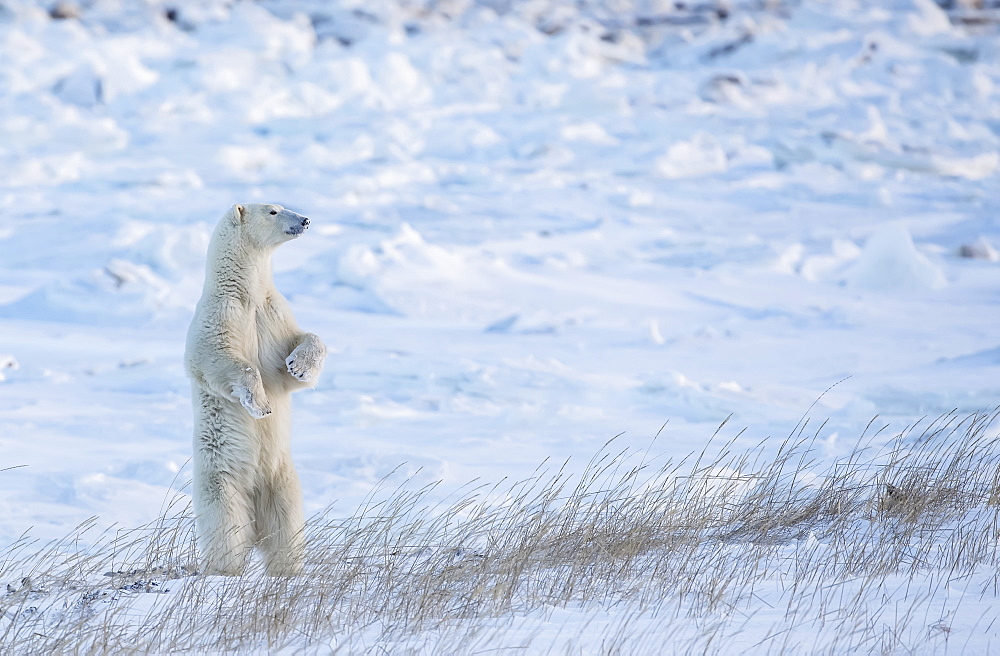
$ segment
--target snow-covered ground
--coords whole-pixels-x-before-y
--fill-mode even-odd
[[[311,230],[277,252],[276,279],[303,327],[320,335],[332,350],[318,388],[296,396],[294,450],[308,513],[329,507],[347,517],[383,477],[442,483],[442,494],[471,480],[524,479],[547,457],[579,468],[615,434],[621,447],[676,458],[737,437],[733,448],[774,452],[806,412],[820,431],[815,457],[829,462],[852,451],[873,416],[889,426],[883,440],[923,417],[988,409],[1000,401],[1000,10],[952,8],[950,16],[931,0],[732,2],[728,3],[497,1],[424,2],[287,0],[85,1],[53,13],[49,2],[3,0],[0,17],[0,470],[0,519],[0,548],[24,533],[49,540],[95,514],[102,525],[137,526],[156,518],[164,502],[189,481],[191,409],[181,358],[186,327],[199,296],[208,234],[233,202],[277,202],[312,218]]]

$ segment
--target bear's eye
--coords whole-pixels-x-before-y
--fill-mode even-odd
[[[277,213],[277,211],[273,209],[270,212],[271,215],[276,215]]]

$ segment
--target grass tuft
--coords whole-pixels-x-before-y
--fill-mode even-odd
[[[350,518],[336,518],[329,509],[308,521],[306,574],[290,578],[267,577],[256,560],[242,577],[198,576],[192,512],[181,496],[148,526],[95,534],[95,520],[85,522],[64,539],[43,546],[25,536],[0,553],[0,632],[2,651],[16,654],[195,653],[490,653],[501,652],[632,653],[711,653],[744,650],[762,653],[927,653],[998,641],[1000,630],[988,609],[998,598],[1000,465],[997,436],[990,434],[997,412],[960,417],[953,413],[905,431],[876,448],[877,431],[852,453],[831,463],[817,460],[813,446],[823,427],[809,437],[804,423],[768,458],[762,448],[740,453],[731,446],[656,465],[642,455],[607,444],[576,477],[567,466],[541,467],[524,481],[470,486],[440,502],[436,486],[377,488]]]

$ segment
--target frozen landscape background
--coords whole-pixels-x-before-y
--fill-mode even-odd
[[[43,540],[60,537],[93,515],[101,526],[133,527],[151,521],[190,478],[191,407],[181,360],[185,330],[200,292],[208,235],[221,214],[235,202],[277,202],[311,218],[310,231],[277,251],[276,281],[305,329],[318,333],[332,349],[320,384],[295,398],[293,451],[308,511],[350,516],[381,479],[442,482],[441,495],[472,480],[524,479],[546,458],[577,470],[613,436],[620,447],[675,459],[725,441],[772,456],[806,413],[819,431],[813,456],[822,464],[851,453],[875,416],[884,442],[925,417],[990,409],[1000,402],[1000,212],[1000,9],[926,0],[683,3],[655,2],[322,2],[318,0],[86,2],[53,10],[49,2],[1,0],[0,28],[0,469],[0,525],[0,547],[28,534]],[[985,654],[998,633],[984,624],[961,638]],[[977,618],[995,611],[995,594],[970,607]]]

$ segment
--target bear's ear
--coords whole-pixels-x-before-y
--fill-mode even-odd
[[[236,225],[242,224],[244,221],[246,211],[243,205],[235,204],[230,211],[230,219],[233,224]]]

